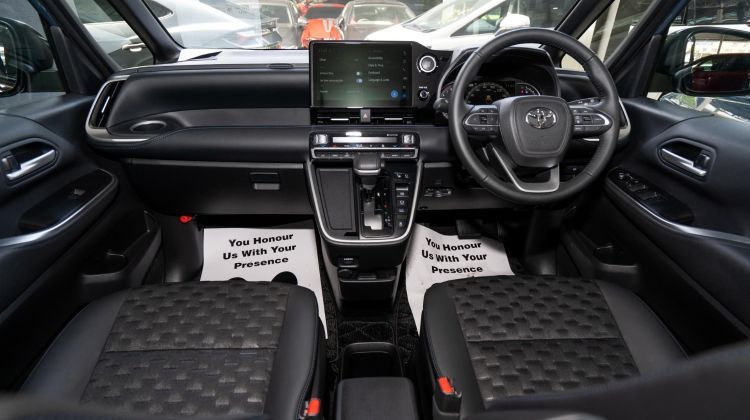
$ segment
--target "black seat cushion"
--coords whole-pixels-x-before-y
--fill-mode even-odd
[[[438,284],[429,289],[425,297],[422,335],[432,377],[446,376],[452,379],[456,388],[463,393],[462,414],[481,412],[504,398],[579,388],[627,378],[683,357],[681,349],[649,308],[633,294],[617,286],[587,280],[550,277],[513,276],[464,279]]]
[[[296,418],[309,391],[316,362],[319,335],[316,298],[309,290],[282,283],[250,282],[237,280],[228,282],[197,282],[144,287],[116,294],[87,306],[61,333],[24,385],[23,391],[37,396],[65,398],[83,403],[116,407],[128,412],[177,416],[255,415],[267,414],[280,419]]]

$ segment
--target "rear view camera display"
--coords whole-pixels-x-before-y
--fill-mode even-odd
[[[412,58],[411,45],[405,44],[326,42],[318,42],[311,45],[312,103],[314,107],[337,108],[356,108],[411,107],[411,64]]]

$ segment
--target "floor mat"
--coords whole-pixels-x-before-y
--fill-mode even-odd
[[[250,281],[270,281],[279,273],[287,271],[292,273],[297,277],[298,285],[312,290],[315,294],[318,304],[319,316],[328,335],[321,281],[315,231],[311,229],[261,228],[206,228],[204,232],[204,262],[201,281],[222,281],[238,277]]]
[[[460,239],[456,236],[443,235],[421,225],[415,225],[411,242],[406,261],[406,288],[409,304],[418,328],[420,324],[424,295],[427,289],[434,284],[461,278],[513,274],[504,246],[499,242],[490,238],[470,239]]]

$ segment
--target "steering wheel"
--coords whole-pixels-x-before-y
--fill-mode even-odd
[[[545,204],[571,197],[589,185],[603,172],[615,151],[620,124],[620,101],[615,84],[607,68],[591,50],[572,37],[553,30],[537,28],[523,28],[502,33],[472,53],[457,76],[449,106],[449,125],[453,146],[462,163],[479,184],[500,198],[519,204]],[[539,44],[553,46],[563,51],[580,63],[598,92],[600,99],[597,104],[571,105],[558,96],[520,96],[501,99],[490,105],[469,106],[464,99],[468,86],[473,80],[481,67],[489,58],[503,50],[519,44]],[[591,161],[578,175],[567,181],[561,181],[559,166],[573,137],[578,138],[599,137],[598,146]]]

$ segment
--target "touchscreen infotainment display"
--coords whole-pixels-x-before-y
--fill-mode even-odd
[[[361,42],[313,42],[310,48],[312,103],[313,107],[335,108],[360,107],[358,108],[408,107],[412,105],[411,91],[412,77],[411,63],[412,53],[410,44],[396,44]]]

